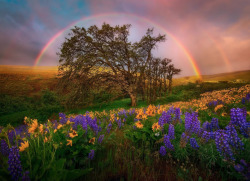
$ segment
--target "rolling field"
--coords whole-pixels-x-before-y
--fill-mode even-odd
[[[23,66],[18,66],[0,65],[0,90],[1,94],[5,94],[19,96],[30,96],[39,95],[40,91],[47,88],[50,90],[54,90],[57,83],[56,77],[58,68],[55,66],[50,66],[52,67],[46,66],[42,67],[42,66],[37,67]],[[246,71],[243,71],[227,73],[211,75],[203,75],[203,82],[209,82],[228,81],[242,83],[240,82],[249,83],[250,81],[250,70]],[[173,86],[184,85],[190,83],[195,83],[198,79],[194,76],[187,77],[177,78],[173,80]]]

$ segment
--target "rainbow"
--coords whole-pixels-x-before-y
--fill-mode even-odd
[[[208,37],[212,40],[220,54],[221,54],[222,59],[226,65],[229,72],[233,71],[232,70],[232,68],[229,60],[225,52],[225,50],[224,52],[219,42],[208,33],[207,32]]]
[[[202,79],[201,73],[197,64],[195,60],[189,52],[175,36],[168,31],[162,26],[158,24],[157,24],[149,19],[144,18],[137,15],[132,14],[120,13],[108,13],[104,14],[99,14],[94,16],[86,17],[83,18],[72,23],[66,27],[61,30],[52,37],[42,49],[35,59],[34,67],[38,65],[41,60],[43,55],[46,51],[58,37],[62,35],[64,31],[68,30],[71,27],[75,25],[79,22],[96,18],[100,17],[109,16],[115,16],[120,15],[131,16],[135,18],[137,18],[143,21],[154,25],[168,34],[176,43],[181,49],[184,53],[188,59],[194,71],[194,72],[199,79]]]

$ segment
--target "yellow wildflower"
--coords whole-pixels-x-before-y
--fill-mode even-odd
[[[60,123],[57,127],[57,129],[60,129],[62,126]]]
[[[155,131],[160,129],[160,124],[159,126],[158,122],[154,123],[152,126],[152,130]]]
[[[48,140],[46,136],[45,135],[44,142],[45,144]]]
[[[25,149],[29,147],[29,145],[28,141],[23,141],[25,142],[20,144],[22,145],[19,147],[20,152],[24,151]]]
[[[137,128],[141,128],[139,129],[143,128],[143,124],[139,121],[138,120],[135,124]]]
[[[73,138],[79,135],[77,133],[74,129],[73,132],[69,133],[69,137]]]
[[[40,133],[43,133],[43,124],[40,124],[39,129]]]
[[[95,137],[94,137],[90,139],[89,142],[90,143],[94,144],[95,142]]]
[[[57,129],[55,129],[54,132],[55,134],[57,131]]]
[[[29,129],[28,130],[29,133],[34,133],[38,126],[38,123],[36,118],[35,121],[34,119],[32,124],[31,124]]]
[[[66,140],[69,142],[66,144],[72,146],[72,140]]]

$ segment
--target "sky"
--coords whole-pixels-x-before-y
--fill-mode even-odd
[[[105,22],[114,26],[116,25],[131,24],[130,35],[130,41],[134,42],[139,40],[145,33],[148,28],[154,28],[154,35],[162,34],[166,34],[166,41],[162,43],[158,44],[158,48],[153,52],[155,57],[170,58],[177,67],[182,69],[182,76],[202,74],[203,75],[245,70],[250,70],[250,0],[211,0],[207,1],[199,0],[111,0],[52,0],[0,0],[0,65],[52,66],[59,65],[59,59],[56,53],[60,51],[61,46],[68,34],[74,26],[78,26],[87,28],[93,25],[101,26]]]

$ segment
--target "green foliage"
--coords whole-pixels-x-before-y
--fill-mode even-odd
[[[38,119],[40,121],[44,121],[51,117],[53,117],[57,118],[58,113],[63,111],[64,109],[60,102],[59,97],[55,92],[50,91],[47,89],[41,92],[41,96],[36,98],[37,97],[15,97],[7,95],[0,95],[0,104],[1,108],[0,113],[0,125],[4,126],[10,123],[11,124],[15,126],[18,125],[23,122],[25,116],[29,116],[29,117]]]

